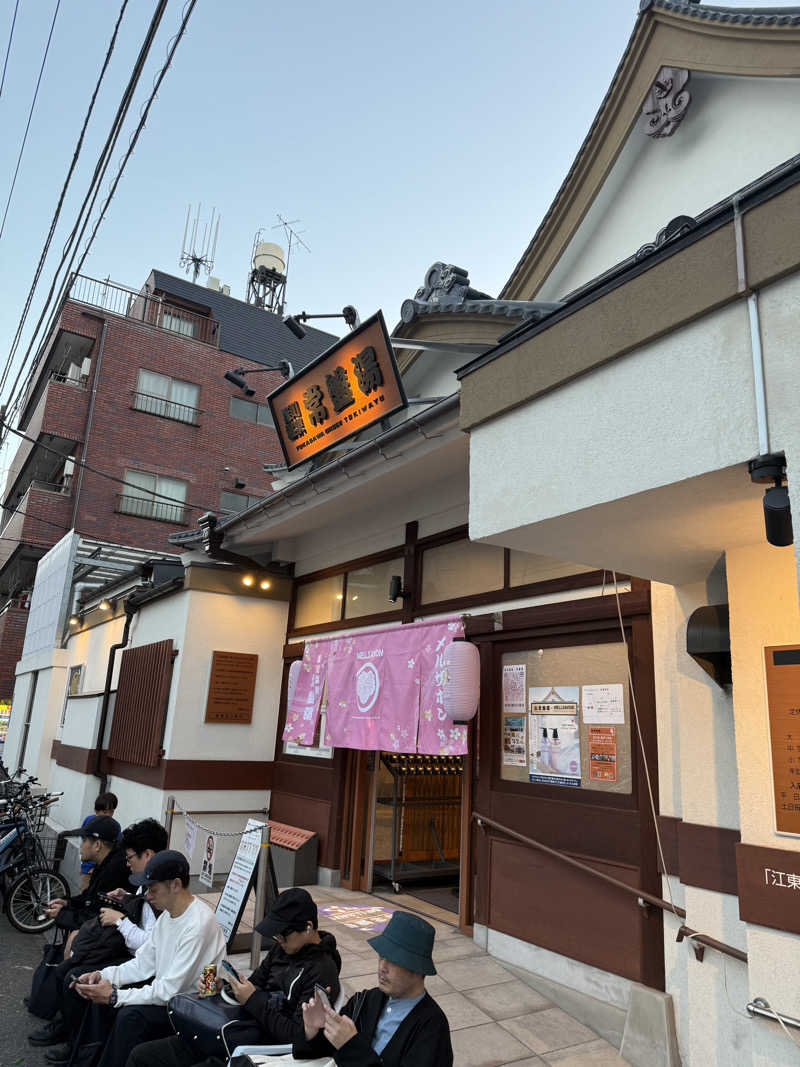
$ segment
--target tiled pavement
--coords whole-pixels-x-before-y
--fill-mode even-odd
[[[623,1067],[626,1063],[615,1048],[518,978],[451,925],[451,914],[422,904],[437,933],[433,956],[438,974],[427,979],[426,986],[449,1018],[456,1067],[530,1067],[557,1064],[564,1067]],[[342,958],[342,984],[347,995],[376,984],[376,955],[366,941],[373,934],[349,927],[324,916],[319,924],[335,935]],[[365,906],[378,904],[394,909],[408,904],[414,911],[421,903],[406,896],[378,898],[331,887],[309,887],[318,905],[332,904]],[[234,957],[235,964],[247,970],[249,955]]]

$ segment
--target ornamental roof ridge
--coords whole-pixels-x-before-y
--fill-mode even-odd
[[[757,26],[776,25],[800,25],[800,7],[759,7],[735,8],[720,6],[707,6],[693,0],[641,0],[639,9],[640,13],[653,8],[672,13],[690,16],[699,20]]]

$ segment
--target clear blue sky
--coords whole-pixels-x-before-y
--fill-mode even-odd
[[[255,0],[199,0],[187,32],[85,267],[85,273],[139,287],[152,266],[177,273],[187,203],[214,205],[223,216],[214,272],[242,298],[253,234],[276,223],[276,212],[297,219],[312,253],[298,250],[291,265],[287,296],[289,310],[331,311],[353,302],[364,317],[380,307],[393,327],[402,299],[413,294],[429,264],[439,258],[468,268],[474,286],[495,295],[510,274],[572,162],[620,59],[637,14],[637,0],[508,0],[492,5],[476,0],[448,4],[307,0],[281,5]],[[0,251],[0,364],[8,349],[119,6],[118,0],[62,0],[42,87]],[[21,0],[0,109],[0,212],[5,203],[55,0]],[[48,283],[156,0],[130,0],[120,39],[44,274]],[[171,0],[128,121],[131,129],[180,18],[182,3]],[[4,53],[15,0],[0,0],[0,45]]]

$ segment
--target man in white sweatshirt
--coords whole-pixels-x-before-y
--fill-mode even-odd
[[[149,937],[128,962],[79,976],[75,988],[86,1000],[115,1009],[115,1023],[97,1067],[124,1067],[131,1050],[140,1042],[168,1036],[172,1033],[166,1006],[172,995],[193,990],[206,965],[218,965],[225,954],[225,940],[213,911],[189,892],[189,863],[180,852],[166,850],[156,854],[149,862],[144,873],[131,875],[131,883],[148,886],[148,900],[161,912]],[[148,983],[135,988],[120,988],[142,982]]]

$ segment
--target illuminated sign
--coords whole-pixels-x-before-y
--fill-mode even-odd
[[[407,402],[383,317],[379,311],[267,397],[288,468],[291,469],[407,406]]]

